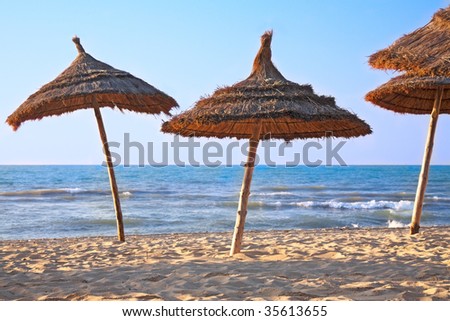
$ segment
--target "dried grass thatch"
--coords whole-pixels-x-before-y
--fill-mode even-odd
[[[424,26],[396,40],[392,45],[385,49],[381,50],[370,56],[369,63],[372,67],[379,69],[390,69],[410,72],[420,76],[450,76],[450,5],[447,8],[437,11],[430,22]]]
[[[444,90],[440,109],[440,113],[450,113],[450,82],[450,78],[444,77],[432,77],[428,76],[422,77],[410,75],[402,75],[392,79],[374,90],[367,93],[365,99],[383,108],[400,113],[419,114],[431,114],[435,101],[436,90],[441,86]]]
[[[97,60],[83,50],[78,37],[74,37],[73,40],[78,50],[78,56],[67,69],[62,72],[56,79],[45,85],[32,95],[12,114],[7,119],[7,123],[17,130],[22,123],[28,120],[38,120],[48,116],[58,115],[92,107],[94,96],[99,107],[116,107],[122,110],[128,110],[141,113],[157,114],[161,112],[168,114],[171,108],[178,106],[177,102],[171,97],[142,80],[124,71],[119,70]]]
[[[261,47],[254,61],[252,72],[248,78],[232,86],[217,89],[211,96],[199,100],[192,109],[174,117],[170,121],[163,124],[162,132],[179,134],[183,136],[225,137],[250,138],[253,131],[253,126],[262,121],[260,138],[272,138],[290,140],[298,138],[309,138],[330,136],[341,137],[353,137],[370,134],[370,126],[353,114],[337,106],[333,97],[329,97],[316,95],[310,85],[302,85],[286,80],[273,64],[271,60],[271,45],[272,31],[267,31],[261,38]]]

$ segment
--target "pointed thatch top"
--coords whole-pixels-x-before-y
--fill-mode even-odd
[[[248,78],[231,86],[218,89],[210,96],[199,100],[192,109],[174,117],[170,121],[163,124],[162,132],[191,136],[251,138],[253,127],[262,122],[261,138],[273,138],[289,140],[300,138],[306,138],[332,136],[339,137],[352,137],[370,134],[372,129],[355,115],[337,106],[333,97],[317,96],[310,85],[302,85],[286,80],[273,64],[271,60],[271,49],[272,31],[268,31],[261,36],[261,47],[255,58],[252,71]]]
[[[18,107],[16,111],[7,118],[7,123],[17,130],[22,123],[28,120],[38,120],[48,116],[59,115],[81,109],[93,108],[94,98],[98,107],[116,107],[122,110],[128,110],[142,113],[157,114],[161,112],[168,114],[171,108],[178,106],[177,102],[171,97],[142,80],[126,72],[114,68],[94,58],[85,51],[80,42],[79,38],[75,36],[73,40],[78,51],[78,55],[71,65],[55,79],[41,88]]]
[[[369,57],[369,64],[373,67],[379,69],[390,69],[409,72],[421,76],[450,76],[450,6],[436,12],[430,22],[424,26],[400,38],[387,48],[379,51]]]
[[[243,85],[247,83],[255,82],[264,83],[268,79],[283,81],[287,81],[274,65],[271,59],[272,54],[271,51],[271,44],[273,32],[271,30],[265,32],[261,37],[261,46],[254,60],[252,71],[249,77],[244,81],[239,84]]]
[[[450,94],[448,90],[450,87],[450,78],[446,77],[436,77],[424,76],[424,77],[409,75],[402,75],[392,79],[374,90],[367,93],[365,99],[383,108],[400,113],[419,114],[429,114],[432,112],[437,88],[441,87],[445,89],[441,104],[440,113],[450,113]]]

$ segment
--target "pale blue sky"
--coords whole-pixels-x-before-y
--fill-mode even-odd
[[[259,37],[267,29],[275,30],[272,45],[274,62],[286,78],[295,82],[312,84],[317,94],[334,95],[339,106],[352,110],[372,126],[374,133],[370,136],[350,140],[342,149],[342,156],[348,164],[420,164],[422,157],[429,117],[399,115],[374,106],[364,101],[365,93],[388,80],[392,74],[370,68],[367,63],[367,56],[387,46],[399,37],[427,23],[435,11],[450,4],[448,0],[401,0],[239,1],[0,1],[0,64],[2,75],[0,83],[0,164],[99,164],[103,158],[93,110],[81,111],[59,117],[45,118],[38,122],[27,122],[15,133],[3,122],[26,98],[46,83],[52,80],[72,62],[77,53],[71,39],[74,34],[79,36],[86,51],[98,59],[141,78],[175,98],[181,106],[180,111],[187,109],[201,96],[210,93],[219,86],[230,85],[247,77],[259,45]],[[109,140],[123,143],[123,133],[129,132],[132,140],[144,143],[152,141],[157,145],[172,140],[172,136],[160,133],[161,117],[102,109]],[[450,151],[447,140],[450,135],[450,115],[442,115],[439,121],[433,158],[433,164],[450,164]],[[293,147],[301,150],[302,142],[297,140]],[[230,140],[216,140],[224,144]]]

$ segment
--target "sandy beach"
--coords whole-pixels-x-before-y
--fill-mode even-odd
[[[409,236],[406,229],[338,229],[247,232],[244,237],[243,252],[233,257],[228,256],[231,233],[172,234],[145,236],[129,236],[124,244],[111,237],[102,237],[8,241],[0,241],[0,300],[449,300],[450,278],[450,227],[422,228],[420,235]]]

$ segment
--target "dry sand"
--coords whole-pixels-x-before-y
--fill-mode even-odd
[[[450,227],[422,228],[420,234],[409,237],[407,229],[368,229],[248,232],[244,236],[243,252],[232,258],[228,256],[231,233],[201,234],[178,234],[143,236],[129,236],[126,243],[121,243],[110,237],[55,239],[20,241],[0,241],[0,300],[449,300],[450,278]]]

